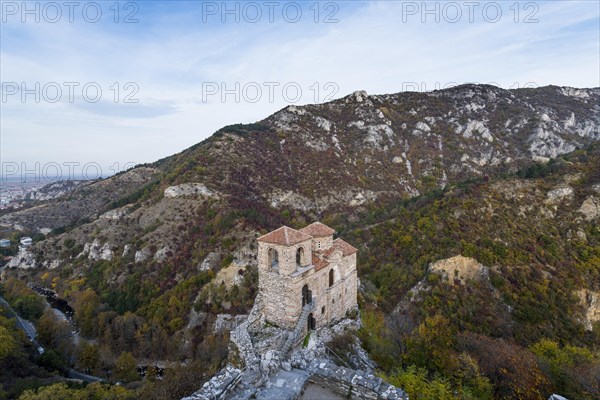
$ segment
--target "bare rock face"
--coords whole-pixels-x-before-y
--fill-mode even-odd
[[[547,194],[547,197],[545,201],[546,204],[551,204],[553,205],[559,203],[564,200],[568,200],[572,199],[574,193],[573,189],[569,186],[562,187],[558,187],[549,191]]]
[[[170,247],[169,246],[166,246],[155,252],[153,259],[156,261],[162,262],[166,260],[172,252]]]
[[[215,252],[210,252],[204,259],[197,267],[197,271],[202,272],[215,269],[218,265],[219,259],[220,259],[220,255],[219,254]]]
[[[45,201],[59,198],[64,196],[68,194],[78,188],[88,183],[87,181],[62,180],[62,181],[52,182],[46,185],[41,188],[27,194],[27,198],[31,200]]]
[[[29,250],[28,248],[20,248],[18,253],[13,257],[7,265],[7,268],[13,268],[28,269],[36,267],[36,261],[33,254]]]
[[[486,276],[487,270],[484,266],[478,263],[475,259],[458,255],[451,258],[438,261],[430,265],[430,272],[438,273],[450,281],[450,283],[457,281],[464,283],[468,280],[479,280]]]
[[[363,102],[364,100],[368,98],[368,96],[367,92],[363,90],[353,92],[350,96],[350,99],[355,101],[359,103]]]
[[[113,252],[108,242],[102,245],[98,239],[94,239],[93,243],[85,243],[83,251],[77,256],[87,256],[88,259],[94,261],[101,260],[105,260],[110,261],[113,257]]]
[[[588,221],[598,218],[600,215],[600,198],[594,196],[590,196],[584,201],[578,211],[583,214],[585,219]]]
[[[189,197],[218,197],[216,193],[207,188],[205,184],[199,183],[185,183],[179,185],[167,187],[164,192],[164,196],[167,198]]]
[[[281,365],[280,352],[276,350],[269,350],[265,354],[261,356],[260,364],[260,368],[263,374],[268,376],[273,374],[281,369]]]
[[[146,248],[136,251],[134,258],[135,262],[142,262],[149,258],[151,255],[150,249],[146,247]]]
[[[234,329],[242,323],[247,319],[247,315],[218,314],[214,324],[213,333],[219,333],[225,331],[230,331]]]
[[[241,273],[239,271],[245,271],[246,267],[238,265],[234,262],[228,266],[220,270],[213,280],[219,284],[224,284],[228,288],[229,288],[235,285],[240,286],[243,280],[243,272]]]
[[[107,211],[99,216],[100,219],[117,220],[119,220],[126,216],[131,206],[127,206],[116,209]]]
[[[600,321],[600,292],[583,289],[576,292],[584,309],[584,317],[583,321],[586,331],[593,331],[593,323]]]

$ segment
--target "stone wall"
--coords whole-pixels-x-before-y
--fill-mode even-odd
[[[210,400],[223,399],[227,398],[228,391],[233,389],[237,381],[241,375],[241,370],[228,366],[220,371],[209,380],[210,381],[205,382],[201,389],[192,394],[191,396],[183,398],[182,400]]]
[[[318,271],[311,269],[300,275],[284,277],[274,270],[263,267],[259,269],[259,288],[265,297],[264,307],[263,311],[268,321],[287,329],[293,329],[302,311],[302,287],[307,284],[316,302],[316,306],[313,312],[317,327],[326,326],[329,322],[343,318],[347,311],[355,307],[357,303],[357,277],[355,255],[342,258],[334,264]],[[335,272],[335,281],[333,286],[329,287],[329,272],[332,268]]]
[[[357,304],[357,287],[356,254],[352,253],[344,256],[344,250],[336,247],[331,251],[333,244],[333,235],[308,239],[293,245],[288,245],[258,241],[258,253],[259,291],[264,297],[264,305],[262,311],[268,322],[288,330],[294,330],[298,324],[304,325],[304,334],[307,330],[307,321],[299,321],[303,308],[303,287],[307,285],[315,305],[312,314],[318,329],[345,316],[348,310],[355,308]],[[312,251],[320,251],[322,260],[312,266]],[[299,248],[303,249],[304,260],[299,267],[296,262],[296,255]],[[276,251],[278,262],[275,268],[270,261],[270,252]],[[329,273],[334,270],[334,284],[329,286]]]
[[[310,370],[311,374],[308,380],[319,385],[327,388],[344,397],[355,399],[368,400],[408,400],[408,395],[403,391],[385,382],[380,378],[372,374],[343,367],[338,366],[328,360],[322,360],[322,361],[314,363],[315,367]]]
[[[297,248],[302,247],[305,249],[305,257],[310,257],[310,246],[304,242],[297,246],[288,247],[269,244],[263,244],[259,242],[259,290],[264,296],[263,311],[268,321],[282,327],[289,329],[293,329],[301,312],[301,294],[294,284],[294,279],[289,276],[292,272],[296,270],[296,261],[295,256]],[[278,253],[279,265],[279,269],[273,269],[269,263],[268,253],[269,249],[275,249]]]
[[[333,235],[328,235],[330,236],[319,237],[315,237],[312,241],[312,247],[313,251],[319,251],[323,249],[327,249],[331,247],[333,243]]]

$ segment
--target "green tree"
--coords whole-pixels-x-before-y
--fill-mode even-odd
[[[116,361],[116,363],[113,376],[115,380],[127,382],[138,380],[140,377],[137,371],[137,364],[135,359],[130,352],[123,352]]]
[[[18,348],[17,342],[15,340],[11,332],[5,326],[0,326],[0,361],[4,360],[7,357],[13,354]]]
[[[429,381],[427,369],[421,368],[417,368],[414,364],[405,369],[400,369],[388,376],[384,376],[385,380],[396,386],[401,388],[406,391],[411,400],[451,400],[460,399],[461,397],[455,394],[450,384],[446,379],[436,376]]]
[[[19,315],[26,319],[33,320],[38,320],[42,315],[44,311],[45,307],[44,302],[38,295],[34,294],[30,294],[16,299],[13,304],[15,309]]]
[[[52,349],[47,349],[41,357],[39,362],[41,366],[45,368],[49,371],[53,371],[57,370],[59,371],[63,369],[65,365],[64,361],[58,352]]]
[[[20,395],[19,400],[85,400],[84,394],[81,391],[69,389],[65,383],[57,383],[52,385],[40,388],[37,390],[27,390]]]

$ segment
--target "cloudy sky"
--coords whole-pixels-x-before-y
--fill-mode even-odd
[[[324,102],[361,89],[373,94],[432,89],[468,82],[489,83],[509,88],[552,84],[579,87],[600,87],[600,1],[459,2],[363,1],[243,2],[160,1],[28,2],[2,0],[0,43],[1,102],[0,151],[3,176],[35,170],[42,176],[56,175],[56,171],[80,173],[108,175],[136,163],[151,162],[180,151],[200,141],[226,124],[255,122],[289,104]]]

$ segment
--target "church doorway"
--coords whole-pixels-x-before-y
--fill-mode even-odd
[[[312,302],[312,292],[308,289],[308,285],[304,285],[302,289],[302,307]]]
[[[315,318],[314,318],[312,313],[310,313],[307,318],[307,329],[308,331],[315,330],[316,323],[315,322]]]

